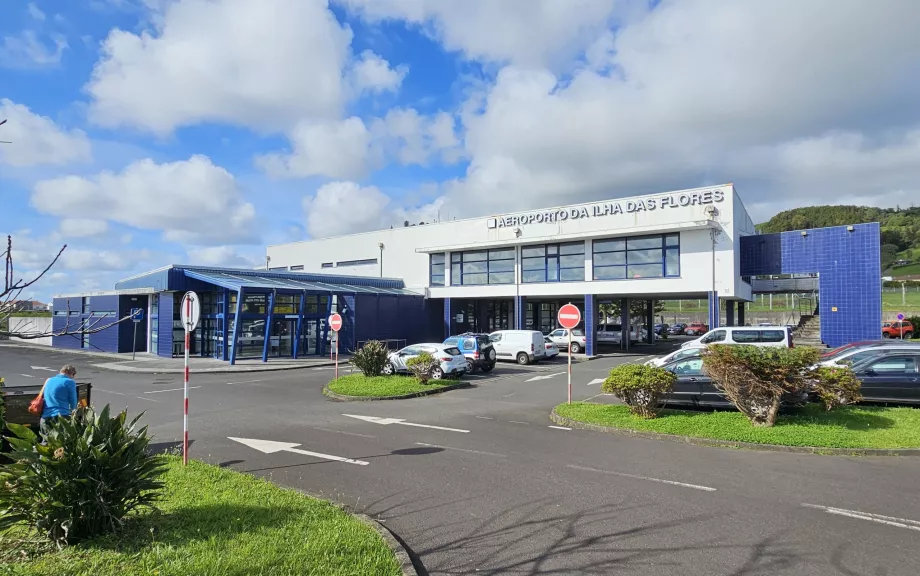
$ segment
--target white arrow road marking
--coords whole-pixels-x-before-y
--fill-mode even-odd
[[[603,378],[596,378],[587,384],[589,386],[597,385],[602,383],[606,380]]]
[[[296,448],[300,444],[230,437],[227,438],[231,440],[240,443],[267,454],[277,453],[283,451],[314,457],[327,460],[340,462],[364,466],[370,462],[303,450]]]
[[[43,370],[53,372],[57,372],[57,370],[51,368],[38,366],[30,366],[31,369],[36,370]]]
[[[573,430],[571,428],[559,426],[549,425],[551,426],[547,426],[552,429],[556,429],[569,431]]]
[[[383,425],[396,424],[408,426],[425,428],[464,433],[469,433],[469,430],[459,429],[429,425],[408,422],[403,419],[389,418],[383,418],[371,416],[343,414],[343,416],[359,419],[364,421]]]
[[[560,373],[548,374],[550,375],[536,376],[525,381],[527,382],[550,379],[557,376],[562,375],[567,373],[565,372],[558,372]]]
[[[886,516],[852,510],[843,509],[818,505],[803,503],[803,507],[818,509],[830,514],[839,515],[857,519],[866,520],[887,525],[911,530],[920,531],[920,522],[913,520],[895,517]]]
[[[20,376],[31,378],[35,378],[35,376],[34,375],[24,374],[20,374]]]
[[[704,491],[713,492],[717,490],[716,488],[667,480],[624,473],[597,469],[570,464],[565,467],[586,471],[596,472],[629,478],[640,480],[644,480],[659,483],[672,485]]]

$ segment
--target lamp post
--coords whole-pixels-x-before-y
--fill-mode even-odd
[[[382,279],[383,276],[383,252],[385,247],[384,243],[380,242],[379,241],[378,246],[378,247],[380,251],[379,262],[379,274]]]

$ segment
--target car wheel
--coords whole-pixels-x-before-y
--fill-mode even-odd
[[[530,363],[529,358],[527,354],[523,352],[522,352],[517,355],[516,359],[518,364],[521,365],[526,365]]]
[[[495,362],[496,358],[496,353],[494,349],[490,349],[488,353],[488,360],[491,362]]]
[[[581,352],[581,348],[580,344],[573,342],[570,347],[570,353],[572,353],[577,354]]]
[[[444,371],[439,367],[434,367],[431,371],[430,375],[431,379],[436,380],[442,380],[444,377]]]
[[[396,370],[394,365],[392,363],[388,362],[384,367],[382,371],[383,374],[388,376],[391,375],[395,374]]]
[[[883,332],[885,333],[882,333],[882,338],[885,339],[889,339],[890,337],[890,336],[887,332]]]
[[[912,339],[913,337],[913,333],[911,332],[905,332],[903,336],[903,339]]]
[[[490,372],[494,369],[495,365],[494,361],[492,363],[482,366],[481,369],[484,372]]]
[[[467,360],[467,373],[473,373],[476,367],[472,360],[468,359]]]

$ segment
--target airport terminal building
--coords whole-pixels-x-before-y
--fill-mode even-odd
[[[708,299],[711,327],[719,326],[722,303],[727,324],[744,324],[745,305],[757,290],[757,276],[785,274],[811,274],[820,294],[817,304],[824,342],[832,346],[855,340],[878,338],[881,319],[879,227],[876,223],[759,235],[734,187],[732,184],[460,220],[414,225],[338,237],[268,246],[266,271],[171,266],[118,282],[113,292],[93,296],[87,307],[82,295],[54,299],[55,323],[62,307],[90,312],[100,297],[107,311],[142,303],[147,311],[143,350],[170,356],[182,350],[176,306],[185,290],[196,290],[207,305],[193,352],[233,361],[255,355],[267,358],[326,353],[328,312],[339,311],[345,319],[341,345],[349,349],[368,339],[441,340],[451,333],[518,328],[549,331],[556,327],[556,310],[569,301],[581,307],[588,354],[595,354],[599,303],[619,302],[626,330],[631,299],[647,302],[643,323],[653,324],[652,300]],[[127,337],[90,335],[89,342],[65,336],[53,345],[91,347],[93,338],[120,352]],[[130,329],[125,323],[114,330]]]

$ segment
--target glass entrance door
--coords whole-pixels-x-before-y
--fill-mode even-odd
[[[270,348],[269,355],[273,357],[293,357],[293,347],[294,337],[296,330],[296,319],[281,318],[283,319],[273,319],[272,326]]]
[[[302,329],[301,339],[297,355],[301,356],[319,355],[319,351],[318,346],[320,334],[320,320],[314,319],[304,319]]]

